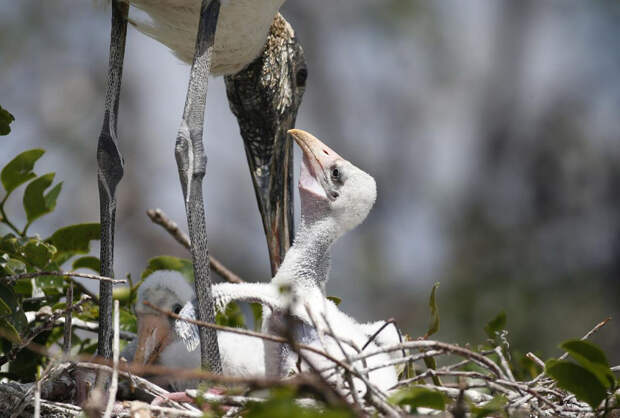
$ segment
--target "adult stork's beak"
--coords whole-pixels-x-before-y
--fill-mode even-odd
[[[138,321],[138,342],[134,358],[134,362],[141,364],[151,364],[155,362],[164,349],[172,340],[170,333],[173,331],[167,318],[161,315],[153,314],[142,314]]]
[[[303,155],[299,180],[299,187],[300,193],[310,193],[315,199],[324,200],[328,200],[327,192],[328,186],[327,178],[331,168],[338,161],[343,159],[342,157],[318,139],[308,132],[298,129],[291,129],[288,132],[302,150]]]
[[[295,37],[293,30],[281,16],[277,15],[271,27],[264,52],[258,58],[242,71],[232,76],[225,76],[227,93],[231,109],[237,117],[244,142],[248,162],[267,241],[272,273],[275,274],[293,240],[294,235],[293,212],[293,168],[291,143],[287,138],[287,131],[294,127],[297,113],[304,92],[307,73],[302,49]]]

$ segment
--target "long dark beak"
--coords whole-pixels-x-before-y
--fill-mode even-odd
[[[287,131],[294,127],[297,113],[305,88],[306,69],[303,52],[290,27],[279,14],[272,25],[265,50],[258,58],[245,69],[234,75],[225,77],[227,93],[231,109],[238,120],[267,241],[272,273],[274,276],[294,238],[293,208],[293,153],[291,143],[287,138]]]

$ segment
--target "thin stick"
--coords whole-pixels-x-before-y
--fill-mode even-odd
[[[182,317],[170,311],[163,310],[147,301],[142,302],[153,309],[168,316],[178,320],[182,320],[199,326],[232,333],[259,338],[270,341],[281,343],[288,343],[287,339],[273,335],[248,330],[240,328],[234,328]],[[335,363],[339,366],[349,370],[348,365],[328,354],[314,347],[303,344],[295,344],[301,349],[313,352],[322,356]]]
[[[64,320],[64,328],[63,347],[63,351],[66,355],[70,353],[71,348],[72,328],[72,317],[73,295],[73,287],[72,283],[69,283],[66,294],[66,301],[67,309]]]
[[[95,322],[82,320],[78,318],[73,318],[71,322],[71,327],[97,333],[99,329],[99,324]],[[136,338],[136,334],[128,331],[120,330],[119,335],[121,339],[130,341]],[[65,318],[62,317],[57,320],[55,325],[60,325],[65,324]]]
[[[21,279],[32,278],[44,276],[54,276],[66,278],[77,277],[107,282],[114,284],[127,283],[126,279],[115,279],[108,277],[92,274],[78,272],[48,271],[37,272],[25,273],[17,275],[1,277],[0,280],[11,283]]]
[[[182,231],[178,226],[177,223],[172,220],[160,209],[149,209],[146,213],[152,222],[162,227],[179,243],[184,247],[189,250],[191,249],[190,237]],[[210,268],[214,271],[221,277],[227,281],[233,283],[244,283],[245,281],[229,269],[221,262],[213,256],[209,254]]]
[[[594,326],[594,327],[581,338],[581,340],[585,340],[592,336],[594,334],[604,326],[613,318],[609,317],[608,317],[602,321]],[[568,354],[566,351],[562,356],[559,357],[559,360],[563,360],[567,358]]]
[[[33,341],[36,336],[45,331],[49,330],[58,319],[60,317],[65,314],[67,310],[74,310],[79,308],[84,303],[90,300],[88,296],[83,296],[82,300],[64,310],[58,311],[50,316],[44,323],[33,329],[28,337],[24,338],[20,344],[15,346],[6,354],[0,358],[0,366],[8,362],[14,360],[18,352],[25,348]]]
[[[107,404],[103,418],[110,418],[111,416],[115,401],[118,387],[118,376],[119,354],[119,301],[114,299],[114,315],[113,322],[114,331],[113,338],[113,362],[112,381],[109,390]]]
[[[506,376],[509,380],[514,382],[515,380],[509,365],[504,355],[503,356],[502,348],[498,346],[496,346],[494,351],[498,356],[500,360],[500,363],[504,369],[506,373]]]
[[[531,352],[528,352],[526,355],[527,358],[531,360],[544,370],[545,367],[545,363],[539,358]]]
[[[40,418],[41,402],[41,380],[39,379],[38,378],[35,384],[34,405],[34,418]]]

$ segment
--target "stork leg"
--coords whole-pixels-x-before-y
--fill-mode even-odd
[[[176,139],[175,152],[186,210],[195,278],[195,285],[198,302],[198,320],[214,323],[215,319],[210,276],[202,182],[205,175],[207,159],[202,139],[209,70],[220,6],[220,0],[203,0],[202,4],[194,58],[190,73],[190,77],[182,121]],[[200,327],[201,367],[216,373],[222,373],[216,330]]]
[[[101,246],[100,250],[101,274],[108,277],[113,277],[113,258],[116,203],[115,190],[123,175],[123,160],[118,147],[117,128],[117,121],[125,45],[127,25],[128,5],[117,0],[112,0],[112,21],[109,66],[107,80],[104,120],[97,147],[98,181],[100,204]],[[100,281],[98,354],[109,360],[112,356],[112,284],[108,282]]]

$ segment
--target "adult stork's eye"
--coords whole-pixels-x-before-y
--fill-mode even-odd
[[[178,315],[180,312],[182,308],[182,306],[178,303],[173,306],[173,312]]]

